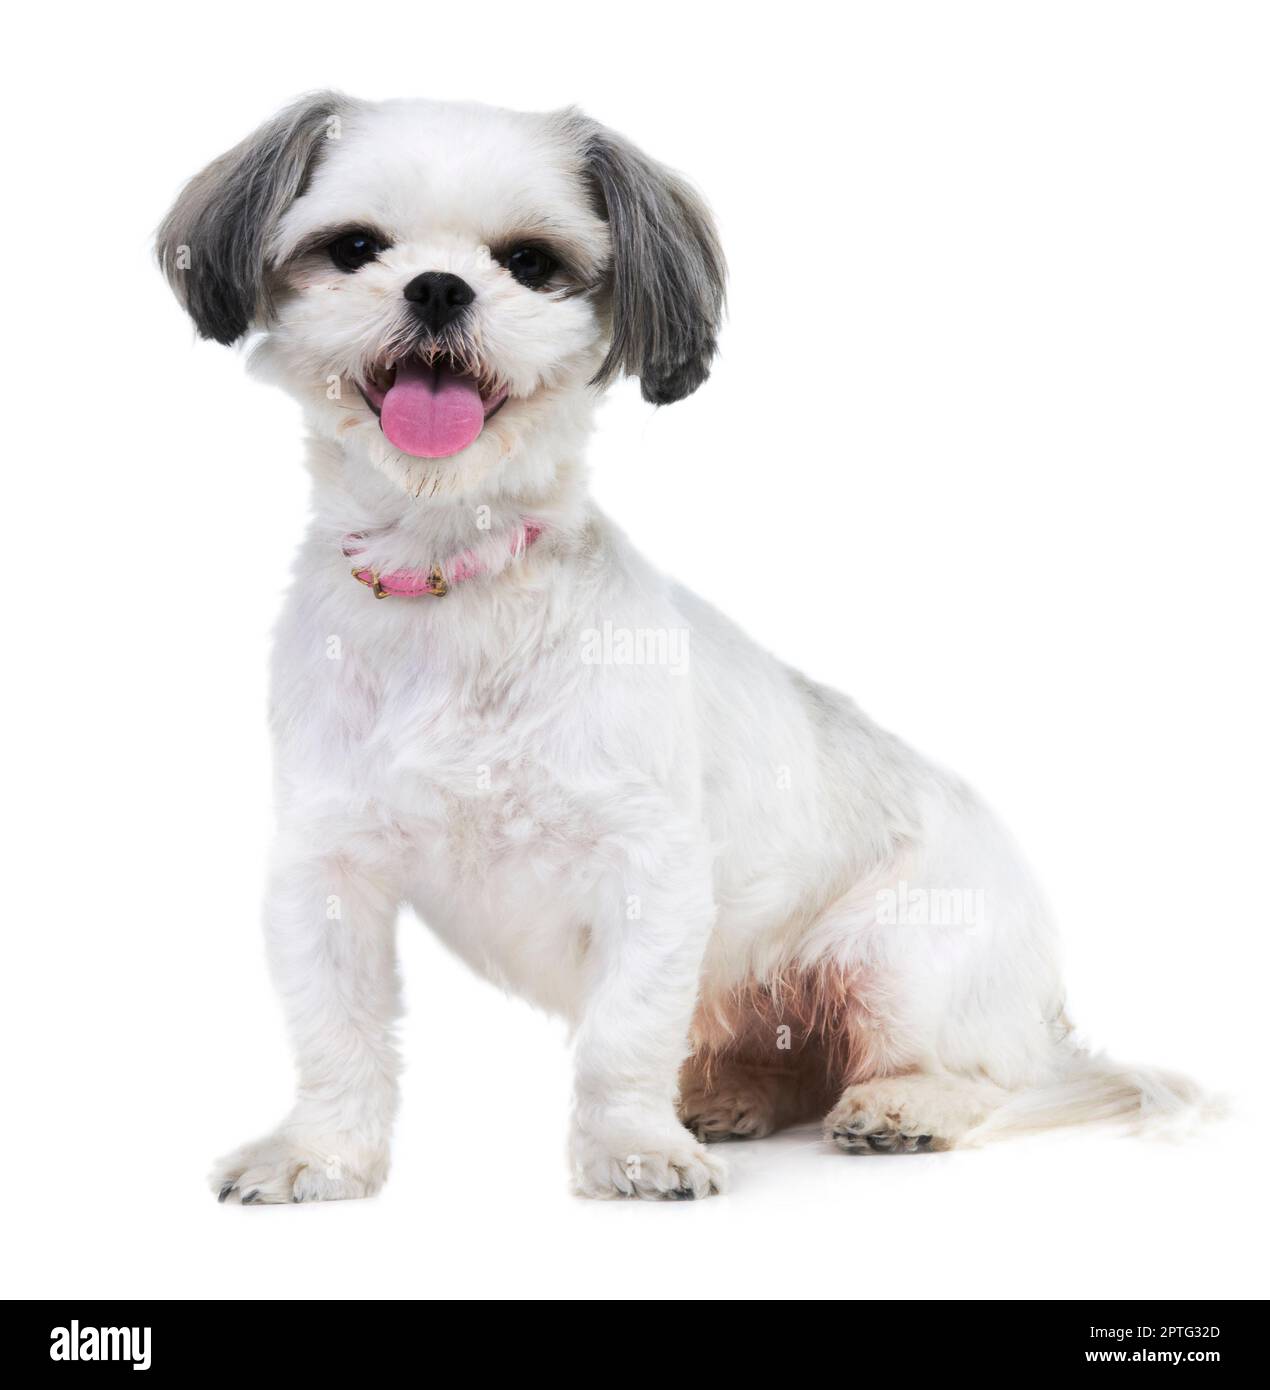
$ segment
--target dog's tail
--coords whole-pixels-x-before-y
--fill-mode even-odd
[[[972,1145],[1003,1137],[1064,1127],[1097,1125],[1114,1126],[1126,1132],[1163,1137],[1184,1137],[1206,1121],[1219,1118],[1227,1111],[1224,1101],[1203,1091],[1194,1081],[1172,1072],[1117,1063],[1109,1058],[1074,1048],[1065,1049],[1058,1078],[1053,1081],[1013,1093],[966,1136],[964,1142]]]

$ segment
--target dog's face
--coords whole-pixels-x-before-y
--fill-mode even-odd
[[[584,417],[590,393],[623,371],[640,377],[645,398],[662,405],[691,393],[707,376],[722,308],[723,262],[708,214],[685,183],[576,111],[531,116],[484,107],[411,101],[369,105],[324,93],[297,103],[210,166],[187,187],[159,233],[159,255],[169,279],[202,335],[228,344],[260,328],[260,365],[302,401],[314,425],[420,496],[459,494],[496,484],[513,490],[544,481],[552,455]]]

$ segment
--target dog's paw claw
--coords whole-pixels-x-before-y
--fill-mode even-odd
[[[930,1134],[912,1134],[892,1129],[868,1131],[854,1128],[833,1127],[828,1136],[844,1152],[855,1154],[879,1153],[888,1154],[915,1153],[929,1148],[933,1142]]]

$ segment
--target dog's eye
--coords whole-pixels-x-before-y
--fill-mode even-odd
[[[508,270],[519,282],[529,287],[536,287],[544,283],[556,268],[557,262],[546,252],[536,247],[528,246],[520,246],[511,251],[506,262]]]
[[[343,235],[330,243],[328,250],[334,264],[342,270],[352,272],[375,259],[384,247],[373,234],[362,231],[355,231]]]

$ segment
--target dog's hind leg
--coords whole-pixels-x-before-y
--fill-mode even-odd
[[[823,967],[811,977],[830,996],[820,1012],[838,1020],[827,1078],[834,1086],[822,1113],[824,1138],[851,1154],[908,1153],[954,1148],[1012,1097],[1017,1087],[1045,1074],[1053,1056],[1053,1025],[1045,1024],[1039,1003],[1033,1018],[1004,1002],[990,1012],[991,995],[949,995],[948,984],[958,979],[952,969],[944,976],[927,961],[913,962],[902,949],[886,962],[844,971]]]
[[[834,1021],[830,1079],[837,1083],[823,1120],[825,1138],[849,1153],[909,1153],[979,1142],[977,1131],[1020,1094],[1060,1078],[1068,1055],[1062,991],[1048,914],[1004,835],[966,793],[928,807],[925,843],[826,908],[799,945],[810,1016]]]
[[[787,1066],[732,1054],[695,1053],[684,1065],[680,1077],[679,1117],[702,1141],[711,1142],[734,1139],[761,1138],[781,1128],[820,1117],[827,1102],[823,1058],[803,1054]]]
[[[840,1090],[843,1063],[834,1033],[844,1025],[841,1008],[833,1018],[817,1014],[822,997],[818,981],[808,988],[808,978],[775,983],[752,982],[720,992],[706,991],[694,1015],[692,1033],[693,1051],[680,1072],[679,1113],[683,1123],[704,1141],[763,1137],[779,1129],[821,1118]]]
[[[952,1076],[917,1073],[878,1079],[848,1086],[824,1120],[824,1136],[844,1151],[853,1154],[887,1153],[892,1154],[951,1149],[1008,1098],[1008,1092],[988,1081]]]

